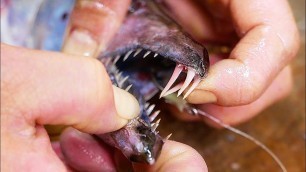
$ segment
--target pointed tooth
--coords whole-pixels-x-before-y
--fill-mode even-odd
[[[119,81],[121,78],[122,72],[120,72],[115,76],[117,78],[115,79]]]
[[[131,50],[127,53],[126,54],[123,59],[123,61],[126,61],[130,55],[133,51],[134,50]]]
[[[190,68],[188,70],[187,76],[184,83],[182,87],[179,91],[177,96],[181,95],[182,92],[189,86],[193,79],[196,74],[194,70]]]
[[[117,55],[114,60],[113,62],[114,64],[117,63],[120,58],[120,55]]]
[[[156,123],[155,125],[159,125],[159,124],[161,120],[160,118],[159,118]]]
[[[149,119],[150,117],[150,122],[154,121],[155,118],[159,115],[160,111],[159,109],[158,111],[156,111],[151,115],[150,115]]]
[[[127,76],[124,78],[118,83],[120,88],[121,88],[123,84],[129,77],[130,76]]]
[[[160,124],[156,124],[152,127],[152,131],[155,131],[159,125]]]
[[[164,93],[163,97],[165,97],[177,91],[182,87],[183,83],[181,83],[175,86],[165,93]]]
[[[152,127],[152,131],[155,131],[159,125],[161,119],[160,119],[155,123],[154,124]]]
[[[151,52],[152,51],[148,51],[144,54],[143,58],[144,58],[150,54]]]
[[[143,49],[137,49],[134,54],[133,57],[137,56],[142,50]]]
[[[146,111],[149,116],[155,107],[155,104],[153,104],[151,105],[147,108],[147,111]]]
[[[167,141],[172,135],[172,133],[168,135],[164,140],[165,141]]]
[[[183,66],[181,65],[176,65],[176,66],[172,75],[170,79],[167,84],[163,90],[160,95],[160,98],[163,97],[163,96],[170,88],[179,76],[183,69]]]
[[[154,58],[158,56],[158,53],[155,53],[154,56]]]
[[[146,109],[151,105],[149,103],[145,103],[145,109]]]
[[[201,81],[201,78],[198,76],[197,75],[194,79],[194,81],[192,85],[186,93],[183,98],[184,99],[186,99],[194,89],[198,86]]]
[[[106,58],[104,61],[104,65],[107,66],[110,64],[111,60],[111,58]]]
[[[129,91],[129,90],[132,86],[132,84],[130,84],[125,90],[125,91]]]

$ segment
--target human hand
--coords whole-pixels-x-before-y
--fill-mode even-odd
[[[72,126],[81,131],[92,134],[100,134],[116,130],[124,126],[128,120],[135,117],[139,112],[139,106],[135,98],[128,93],[116,87],[112,86],[106,72],[101,63],[94,59],[56,53],[24,49],[1,44],[1,151],[1,171],[18,171],[22,170],[31,171],[66,171],[67,167],[62,163],[53,150],[48,136],[43,125],[65,125]],[[103,152],[110,152],[109,147],[100,143],[88,134],[78,134],[73,143],[69,142],[71,134],[81,132],[70,129],[62,136],[63,148],[68,153],[63,162],[80,162],[77,167],[85,167],[89,169],[109,169],[113,171],[117,168],[113,161],[114,156]],[[185,145],[168,140],[156,164],[149,168],[164,171],[175,168],[205,170],[206,166],[201,156],[193,149]],[[73,149],[76,144],[83,147],[72,159],[68,154],[77,153]],[[184,167],[186,163],[195,165],[191,167]],[[102,159],[98,160],[91,157],[95,155]],[[73,163],[68,163],[70,167],[75,167]],[[93,150],[93,154],[87,153]],[[135,168],[143,168],[136,165]]]
[[[236,0],[202,1],[199,0],[187,1],[164,0],[170,12],[188,32],[205,45],[211,43],[222,45],[226,45],[233,48],[229,54],[216,53],[212,52],[210,56],[212,64],[208,75],[187,99],[190,103],[200,104],[198,107],[219,118],[225,123],[230,124],[237,124],[248,120],[273,103],[283,98],[289,94],[292,86],[291,75],[291,71],[288,65],[296,54],[299,47],[299,37],[295,22],[288,4],[286,0],[234,1]],[[187,120],[199,120],[197,118],[180,113],[175,113],[181,118]],[[206,121],[212,125],[216,125],[210,121]]]
[[[110,81],[101,63],[94,59],[56,53],[24,49],[1,44],[1,151],[1,171],[20,171],[20,169],[28,171],[64,171],[84,168],[89,169],[110,170],[114,171],[120,163],[126,162],[126,160],[114,161],[115,156],[106,152],[112,152],[111,148],[96,140],[91,135],[82,133],[74,129],[67,129],[61,137],[61,150],[66,151],[66,155],[62,158],[58,143],[53,143],[53,147],[63,161],[61,161],[52,148],[49,138],[43,126],[47,124],[52,125],[64,125],[71,126],[83,132],[93,134],[100,134],[116,130],[125,125],[128,120],[138,114],[139,108],[135,99],[129,94],[111,85]],[[172,141],[167,141],[158,160],[155,165],[150,167],[137,164],[134,165],[135,170],[167,171],[175,169],[182,171],[207,171],[203,158],[193,149],[188,146]],[[69,39],[67,50],[73,50],[72,46],[84,45],[77,54],[86,51],[96,50],[96,44],[87,44],[81,41],[77,43],[75,39]],[[75,145],[83,146],[82,152],[75,152],[71,149]],[[76,143],[65,147],[65,143],[70,143],[71,138]],[[72,157],[68,157],[68,153],[77,153]],[[76,132],[79,137],[70,137]],[[91,157],[97,155],[100,161]],[[96,40],[103,41],[100,37]],[[75,164],[72,162],[80,162]]]
[[[1,44],[1,151],[1,170],[6,171],[24,170],[43,171],[47,168],[51,171],[62,171],[64,167],[52,150],[49,138],[43,126],[47,124],[54,125],[65,125],[72,126],[85,132],[95,134],[113,131],[122,127],[139,113],[139,106],[136,99],[128,93],[118,88],[112,86],[107,74],[101,63],[93,59],[87,59],[58,53],[38,51],[19,48]]]

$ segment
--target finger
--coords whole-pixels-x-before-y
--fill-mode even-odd
[[[212,115],[220,119],[224,123],[231,125],[239,124],[246,121],[250,119],[259,113],[272,104],[284,98],[289,94],[292,87],[292,78],[291,69],[288,65],[276,78],[259,99],[247,105],[238,106],[230,107],[226,107],[213,104],[208,104],[198,105],[197,107],[211,115]],[[172,108],[172,114],[182,120],[189,121],[198,121],[204,119],[205,122],[214,127],[220,127],[219,125],[210,120],[206,118],[192,116],[192,115],[178,111],[176,108]]]
[[[59,141],[54,141],[56,142],[52,142],[51,145],[53,150],[56,154],[58,158],[62,161],[66,168],[67,172],[72,172],[74,171],[72,167],[70,166],[69,165],[66,161],[62,151],[60,145]]]
[[[220,1],[211,1],[215,3],[205,3],[199,0],[183,0],[179,1],[173,0],[165,0],[163,5],[166,7],[165,11],[173,18],[189,33],[196,39],[201,42],[205,42],[210,41],[208,42],[230,43],[235,40],[236,36],[234,32],[228,12],[227,8],[222,4],[218,5],[219,9],[218,11],[214,11],[211,14],[209,9],[216,5]],[[220,16],[224,15],[225,17],[221,19],[220,17],[215,17],[215,12]],[[192,20],[189,19],[192,18]]]
[[[119,28],[120,25],[123,20],[129,6],[131,0],[115,0],[117,1],[109,0],[77,0],[70,19],[70,25],[67,32],[67,37],[63,49],[64,52],[77,55],[94,56],[103,51],[107,44]]]
[[[176,142],[172,141],[167,141],[164,146],[163,148],[160,156],[156,163],[152,166],[147,166],[138,164],[134,164],[135,171],[149,171],[160,172],[175,171],[179,172],[192,171],[208,171],[205,162],[202,157],[197,151],[190,147],[181,143]]]
[[[11,119],[1,113],[1,171],[43,171],[50,172],[57,171],[62,172],[67,170],[63,163],[58,159],[51,146],[50,141],[46,132],[42,126],[36,126],[36,130],[29,130],[22,132],[17,132],[11,125],[7,125]],[[16,126],[21,123],[15,121]]]
[[[277,75],[292,59],[295,55],[298,49],[298,32],[288,5],[285,0],[279,1],[273,0],[263,1],[232,1],[230,6],[233,18],[237,28],[237,32],[242,38],[231,53],[229,59],[222,60],[212,66],[207,77],[189,97],[188,100],[192,103],[209,103],[205,95],[209,95],[212,100],[217,100],[217,105],[229,106],[242,105],[250,103],[257,99],[271,83]],[[270,7],[274,5],[272,12]],[[282,16],[282,20],[279,20],[279,16]]]
[[[289,95],[292,88],[292,76],[291,69],[288,65],[276,78],[259,99],[250,104],[246,105],[231,107],[225,107],[212,104],[200,105],[198,107],[208,113],[220,119],[225,123],[231,125],[236,125],[246,121],[252,118],[259,113],[269,106],[278,101]],[[203,119],[212,126],[219,126],[219,125],[206,118]]]
[[[115,163],[113,158],[114,150],[102,142],[100,142],[90,135],[85,133],[80,132],[72,128],[68,128],[61,134],[60,144],[63,154],[65,162],[74,169],[78,171],[106,171],[110,172],[112,171],[116,171]]]
[[[2,106],[6,108],[4,113],[11,114],[15,116],[20,115],[25,119],[25,128],[29,126],[35,127],[35,123],[43,125],[48,124],[55,125],[60,124],[73,126],[85,132],[94,133],[103,133],[116,130],[120,128],[126,124],[128,120],[133,118],[139,114],[139,105],[136,99],[130,94],[118,88],[113,87],[107,74],[101,63],[94,59],[90,59],[57,53],[30,50],[3,45],[1,45],[1,92],[3,100],[6,100]],[[23,129],[21,125],[17,125],[21,130]],[[15,113],[11,113],[12,109]]]

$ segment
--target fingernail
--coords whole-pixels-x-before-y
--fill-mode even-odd
[[[115,86],[113,86],[114,95],[115,105],[117,112],[119,116],[125,119],[132,119],[138,116],[140,111],[140,107],[138,102],[134,96],[127,92]]]
[[[203,90],[194,90],[187,98],[187,100],[188,102],[193,104],[197,104],[212,103],[217,102],[217,98],[212,92]]]
[[[63,50],[63,52],[75,55],[90,56],[90,57],[94,56],[96,51],[98,47],[98,45],[97,43],[86,30],[74,30],[68,35],[63,46],[62,52]]]

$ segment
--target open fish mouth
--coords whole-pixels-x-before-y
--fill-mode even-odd
[[[195,89],[200,82],[207,74],[209,64],[209,60],[207,50],[201,45],[195,41],[186,33],[171,19],[160,10],[157,2],[151,0],[145,1],[138,1],[134,0],[131,7],[130,11],[119,30],[111,41],[108,46],[98,58],[104,64],[113,84],[133,94],[139,102],[140,106],[140,113],[138,117],[132,120],[124,127],[120,130],[98,136],[105,142],[119,149],[129,159],[134,162],[153,164],[158,157],[164,143],[169,137],[163,138],[160,136],[157,130],[160,120],[154,121],[159,113],[159,111],[155,109],[155,105],[151,105],[147,103],[151,98],[160,93],[160,98],[176,92],[178,92],[178,96],[185,92],[184,99]]]
[[[190,94],[207,74],[209,64],[209,60],[207,50],[201,45],[195,41],[186,33],[171,19],[158,8],[158,4],[153,1],[145,1],[146,3],[140,1],[134,1],[131,8],[130,12],[123,23],[120,29],[107,48],[100,56],[101,61],[106,65],[115,65],[122,72],[128,71],[125,76],[141,82],[147,79],[147,83],[142,83],[142,88],[152,89],[141,92],[144,96],[150,98],[152,94],[157,92],[156,89],[161,90],[160,97],[166,96],[170,94],[178,91],[178,96],[185,92],[184,99]],[[134,77],[138,72],[138,78]]]
[[[157,93],[161,91],[160,98],[168,95],[178,91],[178,97],[185,91],[186,91],[183,98],[186,98],[196,87],[200,82],[203,77],[205,77],[205,74],[199,73],[193,66],[186,64],[182,63],[174,57],[164,56],[156,52],[147,49],[137,48],[138,49],[133,49],[121,54],[116,55],[102,60],[106,66],[106,69],[113,65],[117,67],[118,72],[115,76],[122,82],[117,83],[119,87],[123,88],[123,82],[124,82],[130,79],[132,83],[125,88],[128,91],[133,85],[139,88],[143,96],[144,96],[147,101]]]

